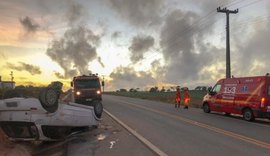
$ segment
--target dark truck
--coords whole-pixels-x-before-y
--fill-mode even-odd
[[[73,77],[73,81],[72,79],[71,85],[73,88],[73,94],[75,103],[91,106],[93,106],[96,111],[94,112],[102,112],[102,110],[103,108],[101,103],[102,99],[102,94],[100,80],[97,74],[91,74],[89,75],[85,75]],[[96,114],[97,116],[101,116],[101,114]]]

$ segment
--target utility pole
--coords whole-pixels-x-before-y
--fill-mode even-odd
[[[13,71],[12,70],[10,74],[11,78],[11,81],[12,83],[14,79],[13,75]]]
[[[217,12],[226,13],[227,20],[226,21],[226,78],[231,78],[231,73],[230,58],[230,35],[229,20],[229,14],[232,14],[230,13],[234,14],[238,13],[238,9],[234,10],[229,10],[226,8],[221,9],[219,6],[217,9]]]

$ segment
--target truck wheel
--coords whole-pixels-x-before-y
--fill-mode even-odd
[[[254,116],[252,110],[248,108],[246,109],[244,109],[243,114],[243,116],[244,120],[249,121],[253,121],[254,120]]]
[[[46,88],[42,90],[41,90],[39,99],[43,108],[50,113],[52,113],[56,111],[58,107],[58,102],[59,94],[54,89],[50,88]]]
[[[96,117],[101,118],[103,110],[103,106],[101,102],[99,101],[93,101],[94,105],[93,103],[94,108],[94,112],[96,116]]]
[[[206,113],[210,113],[211,111],[209,106],[208,103],[204,103],[203,106],[203,111]]]

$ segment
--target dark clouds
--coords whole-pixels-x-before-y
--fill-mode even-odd
[[[131,58],[132,63],[136,63],[141,60],[143,59],[143,54],[149,50],[154,44],[154,38],[152,36],[138,35],[139,36],[135,36],[132,40],[131,47],[130,45],[129,49],[131,53],[130,60]]]
[[[37,24],[34,20],[27,16],[18,20],[20,21],[20,22],[27,34],[28,33],[34,33],[39,30],[40,27],[39,24]]]
[[[61,38],[53,40],[49,46],[46,53],[49,57],[60,65],[64,71],[64,74],[60,74],[59,72],[55,72],[55,76],[59,78],[70,78],[76,75],[81,74],[86,74],[90,73],[89,69],[89,63],[97,59],[98,62],[104,67],[100,57],[98,57],[96,48],[99,46],[101,36],[96,34],[91,30],[84,26],[84,8],[82,5],[75,3],[70,3],[69,9],[66,15],[69,25],[69,27]]]
[[[122,66],[118,67],[110,74],[110,78],[114,79],[110,82],[108,87],[111,88],[119,88],[117,89],[124,88],[128,89],[133,88],[144,88],[148,86],[152,86],[156,84],[156,80],[155,80],[150,72],[140,71],[139,72],[134,70],[134,68],[130,67],[125,67]],[[129,87],[131,88],[126,88]]]
[[[97,59],[101,66],[104,68],[105,66],[101,59],[101,57],[98,57]]]
[[[160,16],[162,9],[163,4],[163,0],[109,0],[110,4],[111,4],[112,8],[118,12],[120,16],[127,20],[134,26],[147,26],[150,24],[156,23],[160,20]]]
[[[84,18],[86,13],[82,5],[76,3],[70,2],[68,3],[70,3],[68,11],[66,15],[67,20],[71,26],[77,24],[77,22],[82,22],[83,17]]]
[[[58,78],[61,79],[65,79],[65,76],[60,73],[61,72],[54,71],[54,75]],[[70,75],[72,76],[71,73]]]
[[[164,79],[166,71],[166,67],[161,65],[160,60],[154,60],[151,64],[151,69],[152,75],[154,75],[156,79],[160,82],[165,81],[162,79]]]
[[[26,71],[30,73],[32,75],[39,75],[43,72],[41,72],[40,67],[33,65],[22,62],[19,62],[19,65],[16,65],[11,63],[7,63],[6,66],[6,67],[13,70],[22,71]]]
[[[173,83],[183,83],[191,86],[195,83],[208,83],[216,80],[225,77],[225,55],[226,51],[225,46],[225,39],[223,47],[215,47],[215,40],[219,38],[218,34],[214,34],[215,26],[213,23],[218,20],[217,16],[211,15],[204,19],[204,20],[197,23],[196,22],[201,19],[200,14],[192,11],[174,10],[167,15],[160,33],[160,44],[165,61],[165,66],[164,66],[166,73],[163,80]],[[266,65],[269,60],[270,54],[268,51],[270,45],[266,42],[270,40],[269,33],[269,25],[261,28],[256,26],[253,33],[247,34],[252,29],[249,25],[241,28],[237,28],[242,30],[237,32],[235,31],[231,32],[231,58],[232,74],[236,76],[243,76],[260,75],[269,72]],[[202,1],[197,4],[202,8],[206,8],[209,12],[215,9],[219,5],[217,2],[207,1]],[[212,39],[208,37],[213,36]]]
[[[238,50],[237,48],[238,53],[238,57],[232,59],[238,59],[237,64],[235,64],[235,69],[241,71],[241,75],[245,75],[248,73],[254,73],[257,75],[263,75],[266,73],[270,71],[267,65],[269,63],[270,53],[269,51],[270,47],[269,41],[270,39],[270,30],[269,28],[270,24],[268,22],[268,26],[266,28],[262,28],[260,29],[256,28],[256,33],[254,33],[244,45],[238,45]]]
[[[191,82],[199,79],[199,72],[206,66],[210,64],[215,60],[214,58],[219,56],[213,56],[220,54],[215,51],[210,51],[214,49],[216,50],[218,49],[209,44],[204,43],[204,37],[211,33],[212,25],[202,28],[193,24],[195,20],[199,19],[199,15],[193,12],[184,12],[180,10],[175,10],[167,15],[164,26],[162,28],[160,35],[160,44],[165,61],[166,67],[166,75],[165,77],[166,81],[174,83],[185,82]]]
[[[186,29],[188,29],[192,24],[192,23],[198,15],[194,13],[190,12],[183,12],[180,10],[176,10],[167,15],[167,16],[165,20],[165,23],[161,31],[160,36],[161,41],[160,42],[160,46],[162,47],[164,56],[166,60],[176,57],[182,52],[185,51],[191,51],[193,48],[193,40],[192,42],[193,36],[193,32],[189,33],[185,33]]]
[[[92,61],[97,58],[96,46],[99,44],[100,40],[99,36],[94,34],[92,31],[84,27],[77,27],[79,28],[74,28],[67,30],[62,38],[58,40],[53,40],[51,44],[47,50],[47,54],[50,58],[58,63],[64,70],[65,71],[64,76],[65,78],[69,78],[76,75],[77,74],[86,74],[90,72],[88,69],[88,63]]]

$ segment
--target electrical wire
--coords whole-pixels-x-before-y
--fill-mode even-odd
[[[249,3],[245,5],[239,7],[239,9],[247,7],[257,3],[260,2],[265,1],[263,0],[256,0],[256,1]]]

